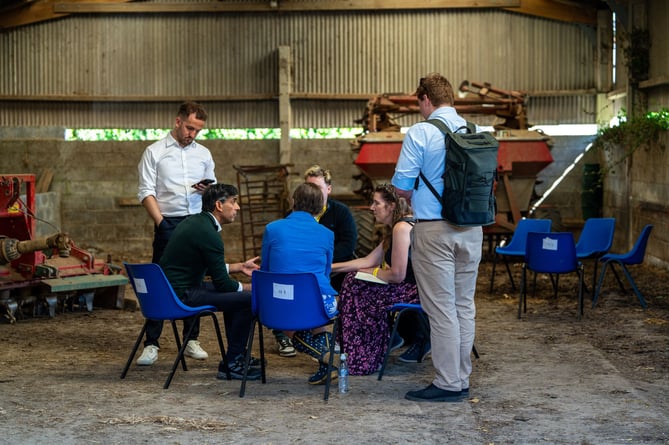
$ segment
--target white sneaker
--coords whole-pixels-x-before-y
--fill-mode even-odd
[[[204,360],[204,359],[208,358],[208,353],[201,348],[199,341],[195,340],[189,340],[184,353],[185,356],[200,360]]]
[[[159,348],[154,345],[147,345],[143,350],[142,354],[137,360],[137,365],[142,366],[148,366],[152,365],[157,361],[158,357],[158,352]]]

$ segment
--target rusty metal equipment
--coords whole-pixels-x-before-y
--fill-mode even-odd
[[[283,218],[289,210],[289,193],[288,186],[289,168],[294,164],[281,164],[279,165],[262,165],[232,166],[237,172],[237,181],[239,193],[241,230],[242,234],[242,246],[244,258],[261,255],[262,237],[266,224],[277,219]]]
[[[0,174],[0,306],[4,311],[3,317],[13,323],[19,317],[27,315],[24,309],[32,306],[32,315],[38,315],[45,309],[49,316],[55,316],[57,308],[72,308],[76,305],[92,312],[94,296],[102,304],[122,308],[124,290],[128,281],[126,277],[120,274],[121,268],[113,265],[109,257],[106,262],[96,259],[92,253],[79,248],[66,234],[60,232],[44,238],[35,238],[36,221],[35,174]]]
[[[499,179],[496,190],[497,206],[496,224],[485,228],[486,233],[507,233],[513,231],[517,222],[529,212],[538,173],[553,161],[550,151],[551,140],[541,133],[527,130],[526,93],[519,91],[502,90],[485,83],[463,81],[459,87],[462,97],[456,97],[454,106],[459,113],[468,117],[472,115],[488,115],[494,118],[495,137],[500,141],[498,156],[498,171]],[[370,196],[376,182],[386,181],[392,176],[401,148],[403,137],[397,119],[408,114],[415,114],[420,112],[416,95],[382,94],[369,100],[362,118],[356,122],[363,125],[364,131],[353,143],[353,150],[357,155],[354,162],[362,172],[357,178],[363,184],[355,192],[366,197]]]

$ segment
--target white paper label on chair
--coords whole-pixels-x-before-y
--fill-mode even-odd
[[[278,299],[287,300],[294,300],[294,285],[289,285],[277,283],[273,283],[273,297]]]
[[[140,278],[135,278],[134,281],[135,288],[137,293],[145,294],[148,293],[147,288],[145,282],[145,280]]]
[[[558,249],[558,243],[557,239],[553,239],[549,237],[547,237],[542,240],[542,249],[544,250],[548,250],[557,251]]]

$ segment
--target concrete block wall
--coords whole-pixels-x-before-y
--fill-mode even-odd
[[[137,164],[148,142],[68,142],[52,140],[0,140],[0,173],[39,173],[45,169],[52,169],[54,176],[50,191],[60,196],[60,226],[78,245],[100,256],[110,254],[115,262],[123,260],[146,260],[150,259],[153,226],[145,211],[136,199],[137,185]],[[660,263],[669,263],[669,238],[666,228],[667,200],[669,196],[669,181],[665,174],[669,156],[664,150],[637,151],[633,158],[632,173],[619,170],[605,182],[604,215],[618,218],[614,250],[627,251],[645,223],[651,222],[656,224],[648,254]],[[303,170],[316,162],[332,170],[333,178],[333,195],[347,201],[354,196],[351,192],[361,185],[352,178],[359,173],[353,162],[354,157],[349,140],[292,140],[294,183],[300,183]],[[279,163],[279,141],[205,141],[215,158],[218,181],[237,184],[235,165],[271,165]],[[587,154],[545,203],[546,207],[554,209],[557,228],[576,231],[581,220],[582,163],[597,162],[600,153]],[[540,174],[545,190],[562,171],[584,149],[585,143],[558,139],[552,151],[556,162]],[[242,260],[241,225],[237,222],[225,227],[223,232],[228,260],[233,261]],[[631,174],[630,186],[626,186],[626,177]]]
[[[632,247],[645,224],[654,224],[646,252],[646,259],[660,266],[669,267],[669,225],[668,221],[669,207],[669,179],[667,172],[669,165],[669,132],[664,132],[658,144],[636,150],[631,156],[624,155],[629,147],[618,147],[600,154],[603,163],[610,163],[624,158],[606,177],[604,183],[604,204],[610,216],[616,217],[617,221],[614,245],[612,250],[618,252],[626,252]]]
[[[36,173],[49,169],[54,173],[50,191],[60,198],[60,213],[48,217],[71,237],[78,246],[91,251],[99,257],[111,254],[114,262],[129,260],[150,260],[153,226],[144,209],[137,200],[137,164],[148,142],[70,142],[50,140],[0,140],[0,174]],[[331,169],[334,177],[334,194],[347,195],[358,186],[352,178],[358,169],[352,164],[349,140],[300,141],[293,141],[294,165],[292,169],[298,181],[303,171],[315,162]],[[219,181],[237,185],[237,173],[233,165],[271,165],[279,163],[279,141],[205,141],[205,145],[212,151],[216,165],[216,173]],[[224,227],[223,235],[226,245],[226,255],[230,261],[242,260],[241,225],[237,222]]]

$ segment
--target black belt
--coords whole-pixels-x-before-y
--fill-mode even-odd
[[[183,216],[164,216],[163,218],[169,221],[177,221],[182,220],[188,217],[190,215],[187,215]]]
[[[442,221],[446,221],[443,219],[417,219],[415,220],[417,223],[424,222],[431,222]]]

